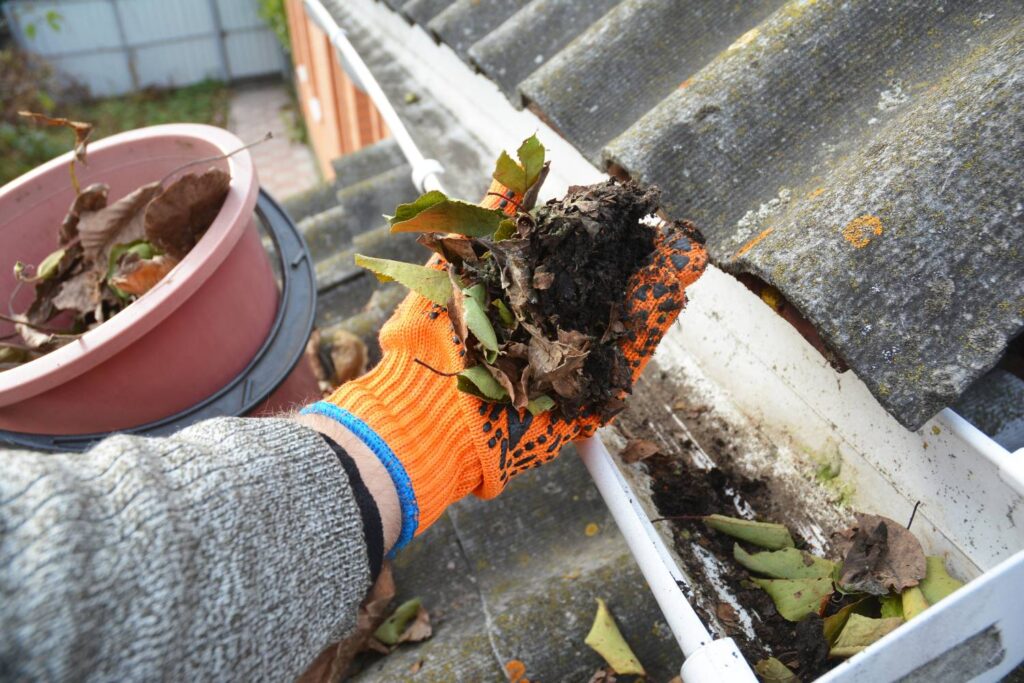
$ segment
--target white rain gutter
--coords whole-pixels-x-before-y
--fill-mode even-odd
[[[437,190],[443,191],[438,175],[443,174],[443,167],[437,160],[425,158],[417,146],[381,87],[342,29],[319,0],[304,0],[305,11],[311,20],[326,33],[331,43],[339,52],[343,68],[349,75],[371,98],[393,137],[411,166],[413,183],[422,192]]]
[[[728,683],[757,683],[757,679],[731,637],[714,640],[680,589],[685,581],[647,516],[637,502],[636,496],[616,467],[603,443],[597,437],[576,442],[582,459],[628,545],[685,657],[681,672],[682,680]],[[371,98],[403,153],[411,165],[413,183],[420,191],[443,190],[438,175],[444,172],[440,162],[423,156],[383,90],[342,29],[319,0],[303,0],[307,14],[328,37],[339,53],[346,71]]]

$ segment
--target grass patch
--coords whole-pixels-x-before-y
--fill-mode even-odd
[[[148,90],[122,97],[101,99],[66,107],[57,106],[49,114],[93,123],[95,128],[90,140],[95,141],[119,132],[152,125],[183,122],[204,123],[222,127],[226,125],[230,91],[225,84],[214,81],[204,82],[173,90]],[[5,184],[37,166],[70,150],[73,142],[72,132],[61,128],[44,128],[28,121],[14,123],[0,122],[0,185]]]

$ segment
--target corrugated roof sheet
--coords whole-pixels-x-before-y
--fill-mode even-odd
[[[527,105],[597,164],[613,164],[637,179],[662,186],[666,205],[675,217],[693,219],[705,233],[714,262],[731,273],[751,273],[777,288],[816,328],[829,348],[862,378],[881,403],[903,424],[914,429],[956,398],[997,362],[1009,340],[1024,330],[1024,182],[1024,21],[1019,0],[964,2],[844,0],[751,0],[747,2],[626,0],[591,4],[535,0],[527,4],[458,0],[431,19],[427,28],[495,81],[517,106]]]

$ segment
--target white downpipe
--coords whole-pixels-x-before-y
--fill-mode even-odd
[[[632,490],[614,464],[600,439],[591,438],[577,443],[582,459],[624,537],[685,657],[681,673],[683,680],[689,682],[758,683],[732,638],[713,639],[679,588],[686,582],[651,523],[638,503]],[[345,62],[346,69],[373,101],[400,148],[412,167],[413,182],[420,191],[443,190],[438,176],[444,169],[436,159],[425,159],[377,81],[342,29],[319,0],[303,0],[307,14],[326,34]]]
[[[756,678],[731,638],[713,639],[697,614],[679,588],[686,582],[654,527],[637,501],[634,493],[615,465],[603,443],[595,437],[575,443],[582,459],[628,545],[686,659],[681,672],[684,681],[719,681],[725,683],[756,682]]]
[[[351,75],[372,100],[388,127],[393,137],[412,167],[412,177],[414,185],[421,191],[444,190],[438,177],[443,171],[443,167],[437,160],[425,158],[417,146],[381,87],[342,29],[319,0],[304,0],[304,6],[307,14],[328,37],[330,41],[339,52],[347,71],[351,71]]]

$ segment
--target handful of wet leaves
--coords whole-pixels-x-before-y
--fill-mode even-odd
[[[217,157],[195,161],[166,175],[163,179],[143,185],[113,203],[108,203],[109,186],[101,182],[80,188],[75,164],[86,164],[90,124],[25,112],[21,114],[46,125],[69,127],[75,134],[74,153],[69,167],[75,197],[56,233],[56,249],[38,264],[14,263],[14,274],[20,286],[35,285],[35,298],[26,311],[17,313],[9,302],[8,314],[0,317],[14,324],[16,333],[0,340],[0,371],[20,365],[56,349],[110,319],[156,285],[191,250],[218,215],[229,190],[230,174],[215,167],[177,175],[186,167],[209,163],[225,157]]]
[[[422,232],[419,242],[444,258],[443,265],[417,265],[357,255],[356,262],[386,281],[398,281],[436,304],[431,316],[447,315],[460,341],[465,343],[464,367],[430,369],[445,375],[454,375],[459,389],[490,402],[511,404],[536,415],[557,407],[569,419],[588,409],[607,419],[622,408],[622,396],[631,389],[633,373],[618,343],[629,331],[621,306],[630,278],[647,262],[654,249],[657,230],[641,221],[659,209],[659,190],[613,180],[587,187],[571,186],[566,196],[532,209],[547,170],[544,147],[532,136],[518,148],[518,163],[503,151],[492,177],[510,190],[500,198],[500,205],[515,207],[514,215],[449,198],[439,191],[428,192],[412,203],[400,205],[389,219],[392,232]]]
[[[948,575],[943,557],[925,555],[919,542],[908,529],[886,517],[857,513],[857,524],[836,534],[834,546],[843,559],[834,561],[797,549],[788,529],[783,525],[712,515],[702,518],[706,525],[747,545],[765,549],[757,552],[749,552],[737,542],[733,549],[734,560],[750,572],[750,581],[768,594],[782,617],[791,622],[800,622],[815,615],[820,616],[829,658],[838,659],[852,656],[946,597],[964,584]],[[758,662],[754,668],[764,681],[795,682],[801,680],[791,668],[798,668],[799,659],[786,662],[772,656]]]

